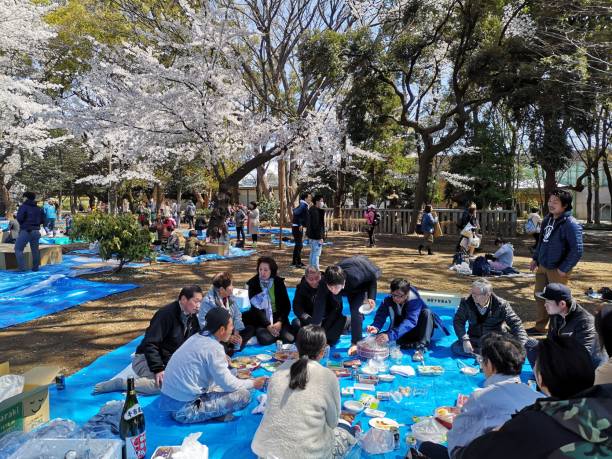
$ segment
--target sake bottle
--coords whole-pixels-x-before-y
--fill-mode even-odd
[[[137,400],[134,382],[134,378],[128,378],[127,383],[127,394],[121,415],[119,427],[121,439],[124,441],[123,452],[123,459],[144,459],[146,455],[146,444],[145,421],[143,412]]]

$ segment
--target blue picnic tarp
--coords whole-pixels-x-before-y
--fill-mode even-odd
[[[393,391],[399,386],[410,386],[413,394],[400,402],[388,401],[381,402],[379,409],[387,412],[386,416],[406,425],[400,428],[402,443],[400,450],[374,457],[391,459],[404,456],[407,448],[403,440],[409,432],[409,427],[413,422],[413,416],[431,416],[437,406],[454,405],[459,394],[468,395],[484,381],[482,374],[467,376],[459,371],[456,357],[451,356],[450,345],[457,338],[453,335],[441,338],[434,342],[426,356],[426,364],[431,365],[440,365],[446,370],[442,376],[396,377],[392,383],[380,383],[375,387],[381,391]],[[204,432],[199,441],[208,445],[211,459],[255,458],[249,446],[262,416],[250,413],[257,404],[256,397],[260,392],[254,391],[252,401],[247,408],[237,413],[237,419],[228,423],[210,423],[187,425],[179,425],[166,414],[158,409],[156,396],[139,396],[139,401],[145,412],[147,435],[147,447],[150,455],[160,445],[180,445],[184,437],[193,432]],[[123,400],[123,395],[118,393],[92,396],[91,392],[95,383],[114,377],[129,364],[131,356],[142,338],[137,339],[101,357],[88,366],[66,379],[66,389],[62,391],[51,388],[51,417],[69,418],[82,425],[108,400]],[[343,336],[339,344],[331,349],[331,359],[340,361],[347,358],[346,352],[350,343],[350,336]],[[455,310],[449,307],[433,307],[449,330],[452,330],[452,319]],[[242,353],[252,355],[273,350],[273,346],[248,346]],[[361,413],[357,419],[365,430],[369,429],[367,416]],[[354,450],[349,457],[373,457],[360,450]],[[415,366],[408,352],[404,352],[403,363]],[[340,379],[340,387],[351,386],[355,383],[349,379]],[[527,363],[522,377],[525,381],[532,376]],[[262,369],[257,369],[254,376],[271,375]],[[343,402],[350,398],[358,399],[362,393],[356,390],[354,397],[342,397]],[[373,318],[373,314],[367,316],[364,325],[370,324]],[[294,289],[289,289],[290,298],[295,294]],[[473,359],[466,359],[466,363],[473,364]],[[348,306],[345,301],[345,313],[348,314]],[[338,353],[342,356],[339,360],[334,357]],[[384,295],[379,295],[377,299],[381,301]]]
[[[113,269],[112,265],[98,267],[86,270],[76,270],[76,266],[90,263],[101,262],[99,258],[89,258],[65,255],[61,264],[43,266],[38,272],[30,272],[0,271],[0,328],[4,328],[25,322],[76,306],[82,303],[102,298],[117,293],[137,288],[136,284],[114,284],[89,281],[75,277],[76,275]]]
[[[247,250],[231,246],[229,248],[229,253],[227,256],[223,256],[215,254],[205,254],[194,257],[184,256],[173,257],[173,256],[165,254],[160,254],[155,257],[158,262],[163,262],[179,264],[196,265],[209,261],[231,259],[251,256],[257,252],[254,250]]]

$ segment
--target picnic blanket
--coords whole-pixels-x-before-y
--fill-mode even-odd
[[[52,245],[68,245],[66,244],[85,242],[81,240],[73,240],[67,236],[62,236],[50,237],[44,236],[39,239],[39,244]]]
[[[215,254],[205,254],[194,257],[190,257],[185,255],[175,256],[164,254],[157,255],[156,260],[160,262],[193,265],[197,265],[207,261],[231,259],[251,256],[257,252],[254,250],[247,250],[230,246],[228,256],[223,256]]]
[[[454,271],[457,275],[464,276],[477,277],[481,277],[472,274],[472,270],[467,262],[463,262],[462,264],[450,266],[448,270]],[[516,278],[531,278],[535,277],[535,273],[527,272],[517,272],[519,273],[499,274],[492,274],[485,277],[493,277]]]
[[[413,423],[413,416],[432,415],[435,408],[444,405],[454,405],[459,394],[469,394],[485,380],[482,374],[467,376],[459,371],[457,359],[451,356],[450,347],[456,336],[446,336],[434,342],[426,356],[426,365],[440,365],[446,370],[442,376],[415,376],[411,377],[397,376],[393,382],[377,384],[376,390],[383,391],[395,390],[398,386],[411,387],[411,395],[400,402],[381,401],[379,409],[385,411],[389,417],[407,425],[400,428],[401,449],[384,455],[370,456],[359,449],[352,451],[349,458],[367,458],[371,457],[393,459],[405,456],[407,448],[403,440],[409,432],[409,425]],[[259,391],[254,391],[251,403],[243,410],[236,413],[238,419],[227,423],[209,423],[189,425],[179,425],[166,414],[158,409],[157,396],[139,396],[139,401],[145,412],[147,435],[147,448],[150,453],[159,445],[179,445],[188,434],[199,431],[203,432],[200,441],[208,446],[211,459],[232,458],[255,458],[250,449],[250,444],[262,416],[250,413],[258,405],[257,398]],[[60,392],[51,387],[51,416],[71,419],[82,425],[95,414],[104,403],[111,400],[123,400],[124,394],[114,393],[91,396],[94,383],[111,378],[124,370],[141,339],[140,337],[101,357],[88,366],[66,379],[66,389]],[[350,344],[350,336],[343,335],[341,341],[330,350],[331,359],[339,362],[347,357],[346,352]],[[449,307],[432,307],[450,331],[454,309]],[[263,347],[256,345],[246,347],[242,354],[252,355],[264,352],[272,352],[274,346]],[[402,364],[416,367],[408,352],[404,352]],[[369,430],[368,419],[363,413],[357,419],[365,430]],[[530,369],[526,363],[522,377],[524,381],[532,377]],[[354,381],[346,379],[339,379],[341,387],[352,386]],[[352,398],[358,399],[362,392],[355,391],[355,397],[342,396],[342,402]],[[261,368],[254,372],[255,376],[271,374]],[[364,327],[370,324],[375,315],[371,314],[365,320]],[[289,297],[293,297],[295,290],[289,288]],[[474,364],[473,359],[466,359],[467,364]],[[345,315],[349,310],[345,301]],[[377,299],[381,301],[384,295],[379,295]]]
[[[114,284],[84,280],[75,277],[84,274],[112,270],[116,264],[103,262],[100,258],[81,257],[66,255],[60,264],[42,266],[39,272],[26,272],[0,271],[0,329],[19,324],[76,306],[82,303],[137,288],[136,284]],[[91,268],[77,269],[92,263],[96,263]]]

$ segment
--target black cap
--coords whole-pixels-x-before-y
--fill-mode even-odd
[[[558,283],[550,283],[545,287],[544,291],[536,294],[536,298],[537,297],[544,300],[552,300],[556,302],[564,301],[569,304],[572,300],[571,290],[566,286],[562,284]]]
[[[228,323],[231,316],[229,312],[225,309],[221,307],[216,307],[207,312],[205,319],[205,325],[204,329],[212,334],[216,333],[220,327],[225,327]]]

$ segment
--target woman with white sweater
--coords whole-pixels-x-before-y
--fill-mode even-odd
[[[300,329],[296,342],[299,355],[299,359],[282,364],[269,381],[267,403],[263,418],[252,442],[252,451],[261,458],[292,459],[298,456],[303,459],[336,459],[344,457],[356,441],[353,428],[346,420],[339,419],[341,408],[339,383],[334,373],[319,363],[324,354],[327,340],[324,329],[319,326],[309,325]]]

